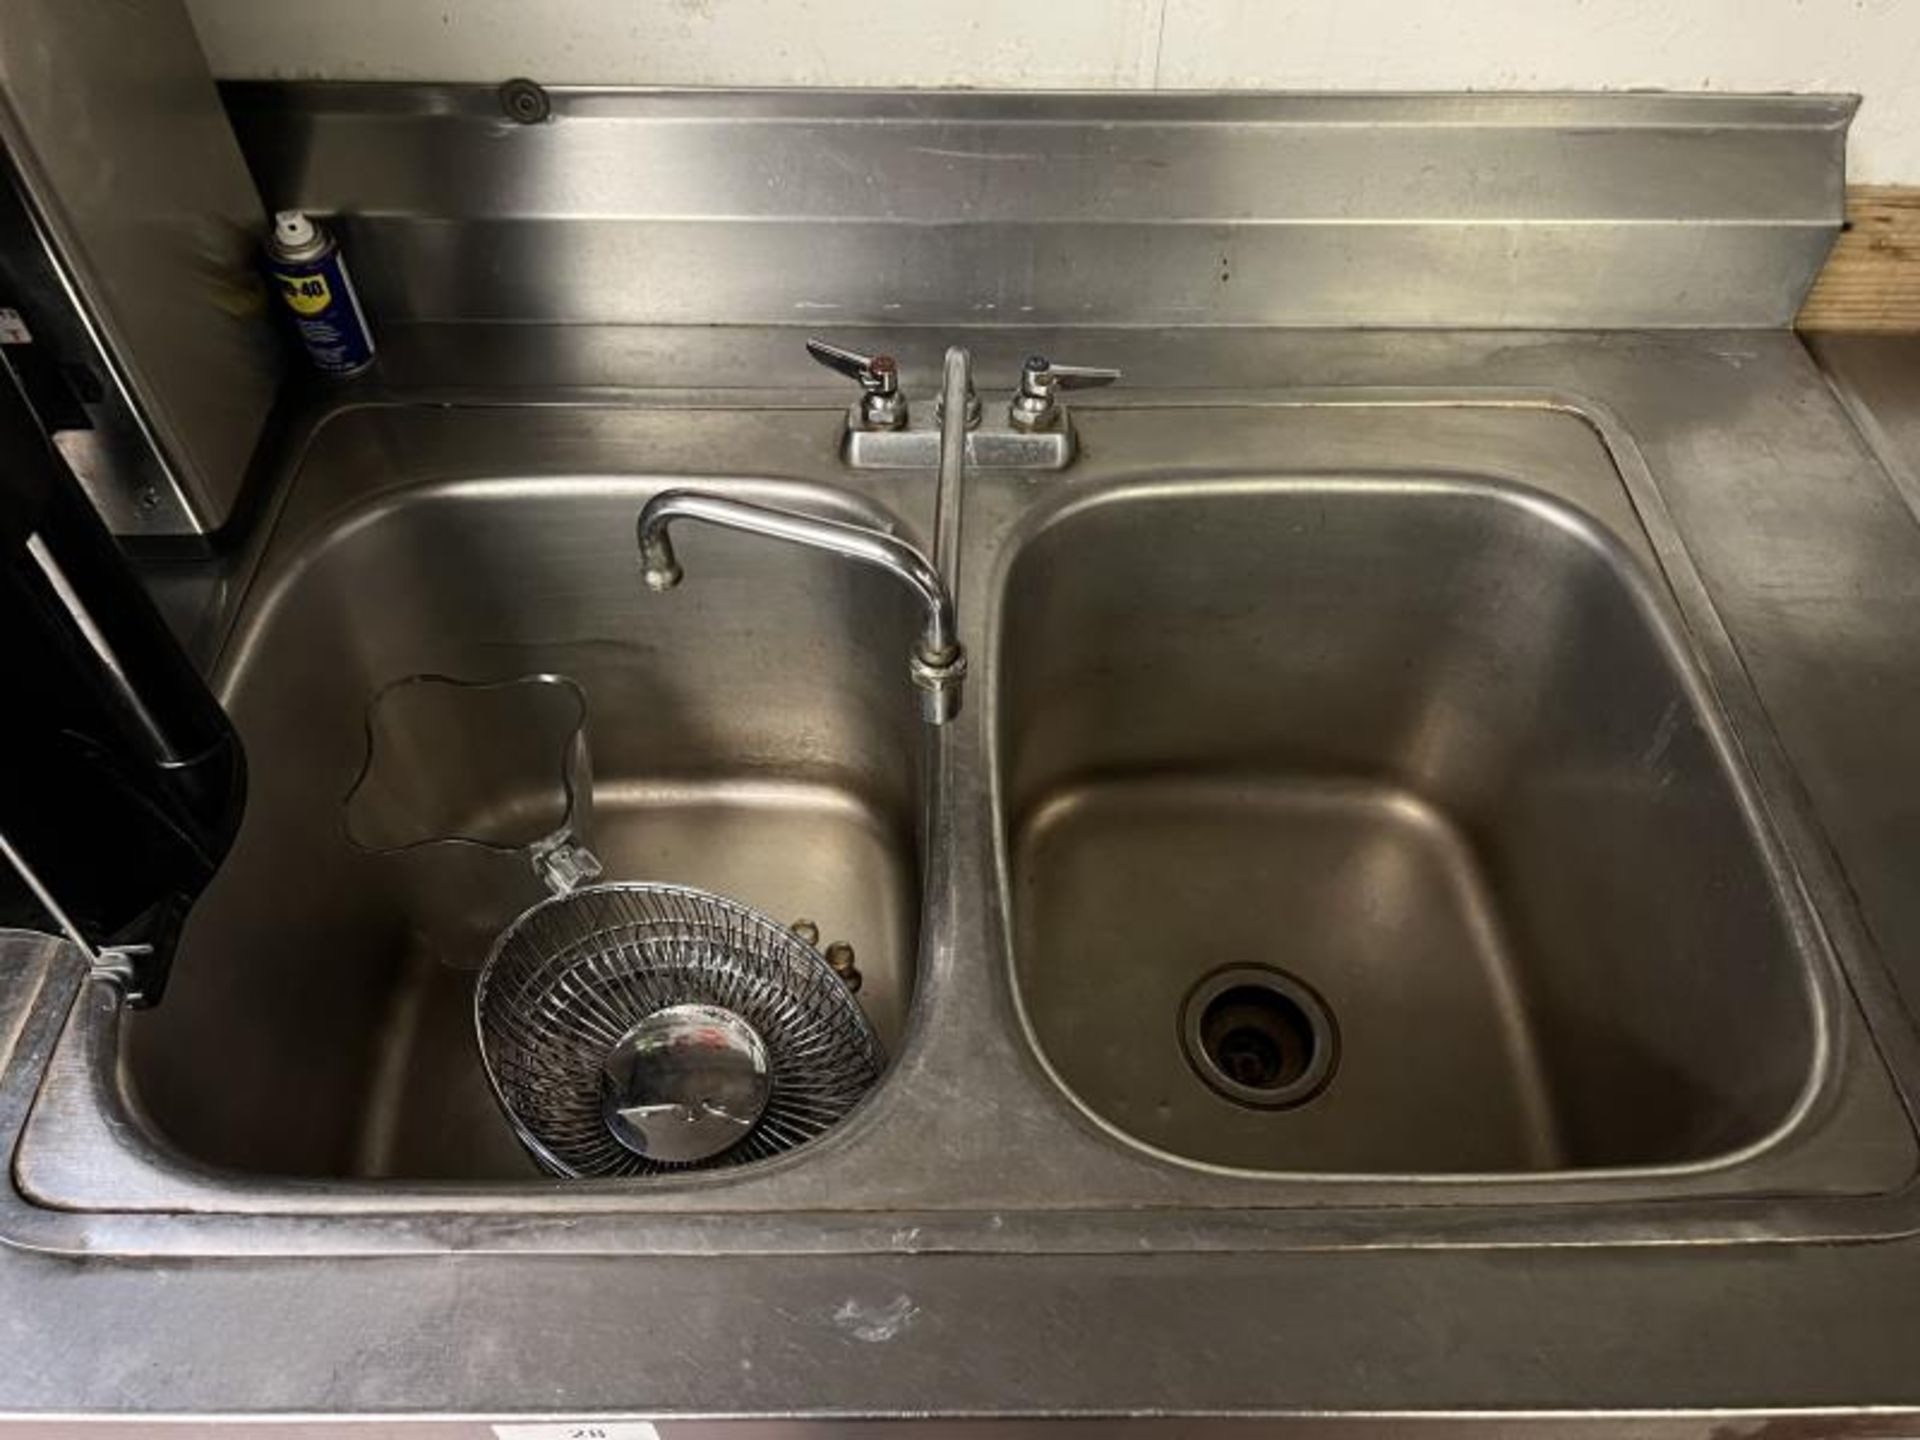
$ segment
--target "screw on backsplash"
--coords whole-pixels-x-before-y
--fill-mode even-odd
[[[517,77],[502,83],[497,92],[500,105],[507,117],[521,124],[539,124],[549,119],[551,114],[551,98],[541,85],[531,79]]]
[[[158,509],[161,503],[159,493],[152,487],[146,487],[141,490],[136,498],[137,505],[140,509],[150,511]]]
[[[829,964],[851,992],[857,993],[861,989],[862,977],[857,965],[854,948],[847,942],[841,941],[830,944],[823,953]]]

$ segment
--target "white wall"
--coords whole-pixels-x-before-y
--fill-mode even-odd
[[[1851,90],[1866,96],[1853,136],[1851,174],[1856,181],[1920,184],[1920,0],[188,0],[215,72],[222,77],[484,80],[524,74],[545,82],[717,85],[949,86],[1031,88],[1516,89]]]

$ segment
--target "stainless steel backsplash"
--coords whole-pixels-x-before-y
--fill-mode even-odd
[[[1775,327],[1789,324],[1842,219],[1845,133],[1856,103],[1848,97],[1609,95],[1302,96],[555,89],[549,119],[517,124],[488,86],[238,83],[223,92],[264,198],[335,216],[373,320],[600,324],[1240,325],[1543,328]]]

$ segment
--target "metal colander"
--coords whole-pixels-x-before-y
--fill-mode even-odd
[[[555,896],[526,911],[498,939],[475,986],[475,1016],[483,1063],[498,1100],[525,1145],[546,1170],[564,1177],[634,1176],[751,1162],[800,1146],[826,1131],[856,1105],[881,1074],[882,1049],[865,1015],[826,959],[792,931],[739,903],[689,888],[652,884],[598,884]]]

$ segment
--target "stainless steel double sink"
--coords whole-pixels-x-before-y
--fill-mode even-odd
[[[251,757],[251,805],[235,852],[194,916],[163,1005],[129,1013],[106,982],[88,984],[60,1041],[16,1159],[16,1183],[37,1206],[104,1215],[251,1217],[218,1244],[273,1245],[271,1224],[327,1216],[332,1244],[809,1248],[1288,1244],[1315,1213],[1319,1242],[1515,1235],[1747,1234],[1817,1222],[1743,1201],[1885,1193],[1913,1173],[1911,1128],[1777,823],[1792,786],[1756,767],[1725,716],[1744,679],[1627,436],[1556,396],[1349,392],[1205,399],[1120,395],[1077,412],[1085,453],[1065,475],[970,475],[955,589],[975,675],[956,724],[925,729],[898,674],[917,616],[882,576],[710,530],[684,536],[687,583],[663,597],[640,586],[631,525],[648,494],[685,483],[926,536],[934,477],[847,471],[835,457],[839,413],[814,404],[356,405],[318,421],[218,637],[215,675]],[[594,843],[613,874],[713,888],[856,946],[866,1005],[894,1060],[876,1094],[829,1139],[769,1165],[669,1181],[558,1184],[538,1177],[492,1105],[472,1043],[469,971],[448,966],[411,930],[380,862],[347,843],[341,805],[363,759],[368,698],[405,674],[495,679],[560,672],[585,687],[596,782]]]

